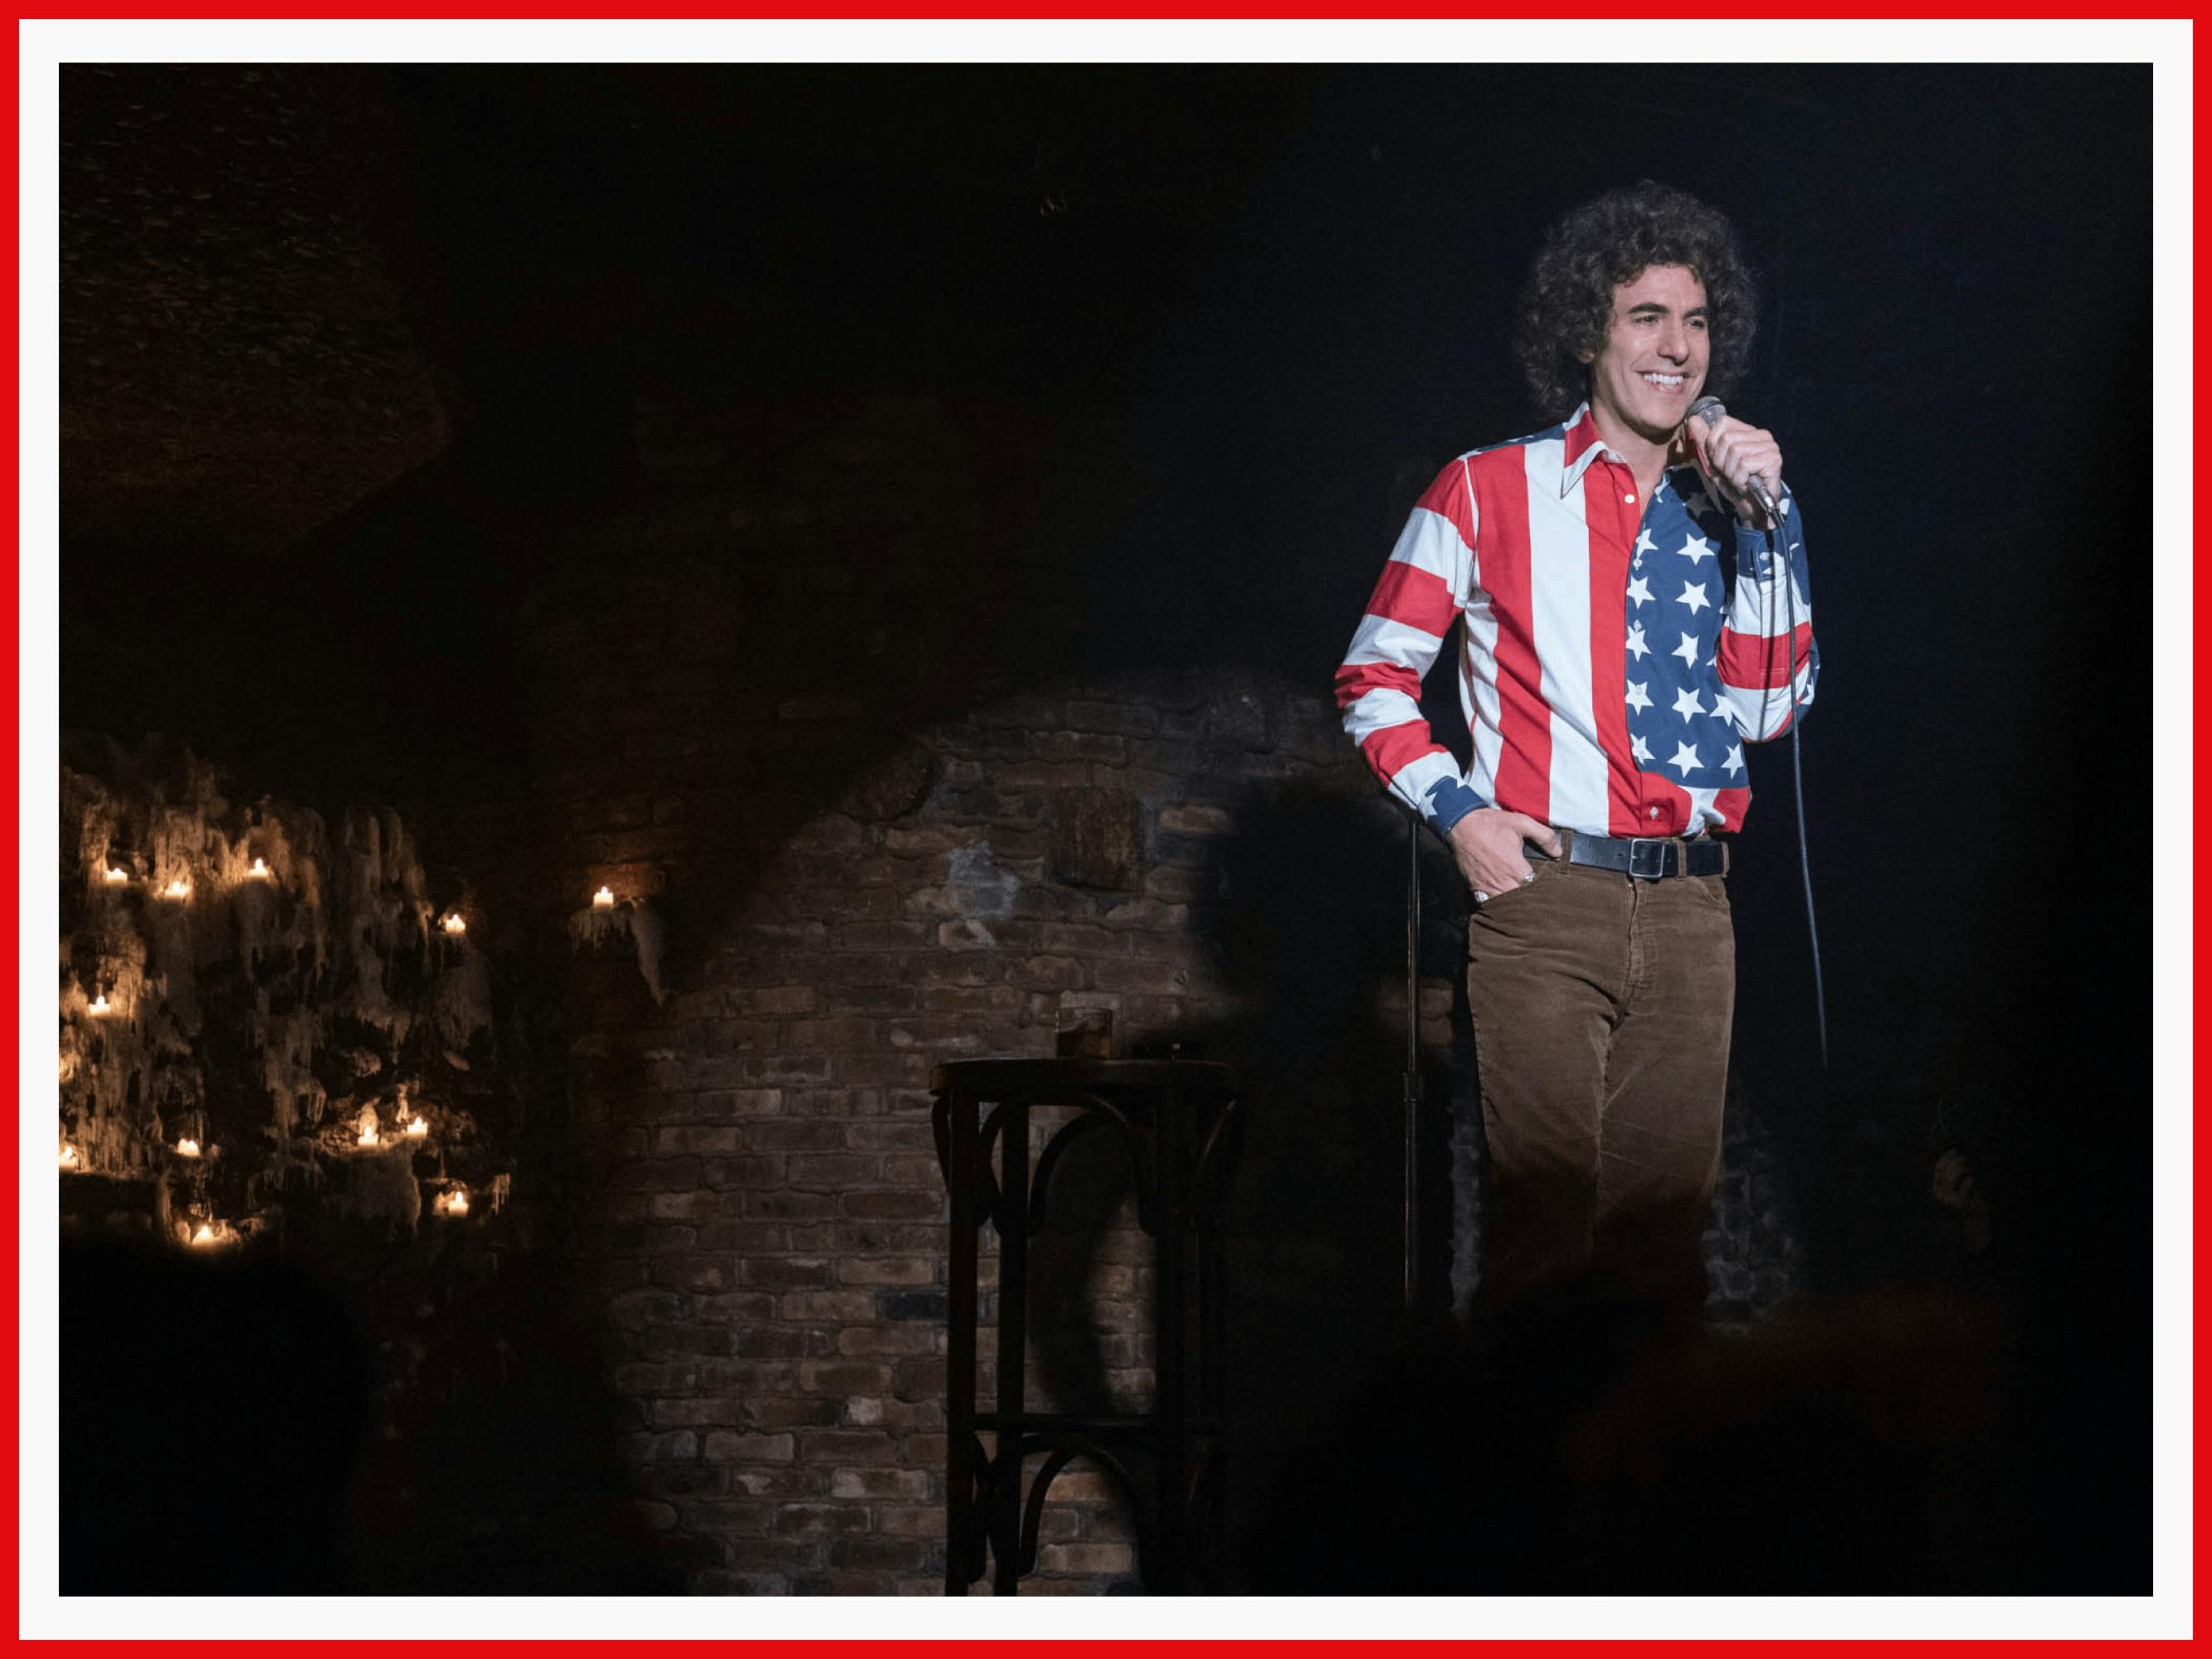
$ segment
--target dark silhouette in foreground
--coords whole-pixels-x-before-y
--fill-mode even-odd
[[[64,1594],[331,1594],[348,1588],[343,1504],[372,1419],[372,1357],[342,1308],[296,1273],[228,1252],[197,1254],[106,1243],[65,1243],[60,1269],[61,1591]]]
[[[2111,1576],[2121,1563],[2075,1535],[2077,1510],[2049,1453],[2063,1437],[2095,1429],[2053,1415],[2036,1324],[1997,1300],[1937,1283],[1890,1289],[1811,1305],[1743,1332],[1670,1325],[1605,1286],[1582,1281],[1553,1287],[1465,1330],[1435,1329],[1408,1338],[1319,1442],[1267,1472],[1269,1522],[1243,1549],[1247,1587],[1274,1593],[1575,1594],[2029,1593],[2124,1588]]]

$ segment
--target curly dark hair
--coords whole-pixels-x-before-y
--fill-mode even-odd
[[[1571,210],[1547,232],[1522,292],[1513,346],[1541,417],[1560,419],[1589,392],[1589,368],[1581,354],[1595,354],[1602,344],[1610,321],[1615,289],[1653,265],[1683,265],[1695,272],[1705,287],[1709,313],[1709,363],[1705,389],[1725,399],[1733,393],[1748,357],[1755,327],[1756,286],[1734,228],[1723,216],[1686,192],[1647,179],[1607,193]]]

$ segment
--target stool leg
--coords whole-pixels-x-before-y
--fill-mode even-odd
[[[1221,1241],[1210,1229],[1199,1239],[1199,1394],[1200,1414],[1206,1423],[1206,1494],[1197,1519],[1203,1524],[1204,1537],[1193,1539],[1193,1547],[1212,1588],[1218,1590],[1218,1556],[1217,1533],[1224,1477],[1223,1374],[1224,1279]],[[1199,1496],[1186,1485],[1187,1498],[1195,1499]]]
[[[1188,1470],[1184,1336],[1186,1312],[1187,1214],[1181,1101],[1171,1089],[1162,1098],[1156,1124],[1156,1165],[1161,1231],[1157,1242],[1158,1269],[1155,1364],[1160,1449],[1157,1470],[1153,1546],[1159,1558],[1152,1577],[1164,1594],[1185,1591],[1185,1485]]]
[[[1028,1101],[1001,1101],[1005,1121],[1000,1140],[1001,1154],[1000,1206],[997,1219],[1000,1232],[1000,1267],[998,1290],[997,1392],[998,1448],[994,1460],[999,1472],[989,1498],[994,1510],[994,1595],[1018,1595],[1023,1484],[1022,1427],[1024,1408],[1026,1316],[1026,1267],[1030,1194],[1030,1125]]]
[[[1216,1166],[1204,1190],[1194,1192],[1192,1198],[1199,1255],[1199,1410],[1207,1426],[1206,1484],[1202,1550],[1208,1589],[1219,1592],[1224,1549],[1227,1453],[1226,1398],[1227,1316],[1225,1242],[1220,1211],[1225,1188],[1226,1158],[1235,1148],[1224,1145],[1224,1161]],[[1232,1133],[1237,1125],[1231,1121],[1218,1126],[1218,1133]],[[1234,1103],[1218,1108],[1224,1116],[1235,1110]]]
[[[943,1123],[947,1150],[947,1177],[951,1202],[951,1234],[948,1272],[947,1419],[948,1441],[945,1498],[945,1595],[966,1595],[969,1583],[969,1540],[981,1517],[975,1514],[974,1455],[976,1344],[977,1217],[975,1213],[976,1100],[957,1085],[939,1094],[935,1110]]]

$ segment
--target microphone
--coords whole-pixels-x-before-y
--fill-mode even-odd
[[[1749,489],[1757,503],[1778,526],[1781,518],[1771,489],[1761,475],[1753,473],[1749,479]],[[1717,398],[1708,395],[1695,400],[1687,415],[1704,418],[1711,427],[1727,416],[1725,406]]]

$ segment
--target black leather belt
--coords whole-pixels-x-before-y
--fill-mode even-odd
[[[1565,848],[1565,861],[1624,872],[1639,879],[1659,879],[1684,875],[1727,875],[1729,866],[1729,848],[1723,843],[1705,838],[1607,838],[1562,829],[1558,833]],[[1544,857],[1540,851],[1529,848],[1531,857]]]

